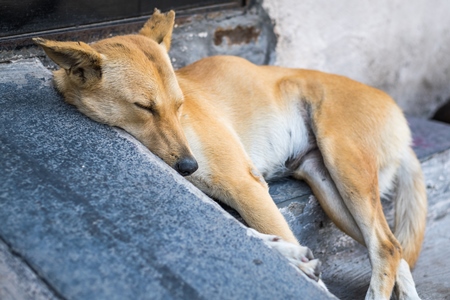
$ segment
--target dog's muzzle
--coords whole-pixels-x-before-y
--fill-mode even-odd
[[[185,176],[191,175],[193,173],[198,169],[198,164],[196,160],[192,157],[187,157],[180,159],[175,165],[175,169],[180,175]]]

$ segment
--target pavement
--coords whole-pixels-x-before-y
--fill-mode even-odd
[[[336,297],[319,289],[315,283],[289,265],[286,259],[248,234],[246,227],[215,202],[202,193],[123,131],[93,122],[62,101],[52,86],[50,73],[36,58],[0,64],[0,221],[0,299],[332,299]],[[332,293],[342,299],[363,299],[369,282],[370,267],[365,249],[340,232],[323,213],[305,183],[289,180],[271,184],[270,192],[301,242],[310,247],[323,263],[323,278]],[[427,231],[423,251],[413,274],[422,299],[450,299],[450,258],[445,254],[450,245],[450,140],[450,126],[422,120],[410,119],[416,147],[425,174],[430,205]],[[391,214],[389,202],[385,200],[387,216]]]

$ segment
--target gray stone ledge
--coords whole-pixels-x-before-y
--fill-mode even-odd
[[[40,277],[38,277],[21,258],[13,254],[13,252],[4,242],[0,240],[0,299],[46,300],[59,299]]]
[[[10,257],[12,248],[23,263],[20,267],[7,269],[8,275],[0,286],[0,295],[13,299],[12,290],[25,298],[34,296],[27,288],[30,279],[17,270],[25,269],[46,283],[56,294],[68,299],[305,299],[332,299],[333,296],[320,290],[316,284],[295,270],[282,256],[268,248],[259,240],[249,236],[246,228],[225,212],[216,202],[212,201],[143,147],[130,141],[130,136],[109,127],[93,122],[62,101],[51,85],[51,75],[36,59],[0,65],[0,187],[0,237],[9,247],[0,247],[1,255]],[[5,262],[0,269],[8,268]]]

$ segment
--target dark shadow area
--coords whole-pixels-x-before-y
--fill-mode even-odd
[[[75,27],[92,24],[146,16],[152,14],[155,7],[163,11],[172,9],[183,10],[222,5],[239,7],[244,5],[241,0],[63,0],[25,0],[21,1],[9,0],[2,0],[0,3],[0,39],[3,38],[23,34]]]

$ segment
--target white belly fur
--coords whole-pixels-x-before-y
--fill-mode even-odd
[[[285,176],[290,174],[290,170],[286,168],[285,164],[288,159],[297,157],[305,153],[308,148],[308,131],[301,113],[301,109],[293,103],[290,107],[287,108],[287,112],[274,112],[270,115],[254,121],[252,128],[243,143],[246,150],[256,168],[260,171],[266,180],[274,179]]]

